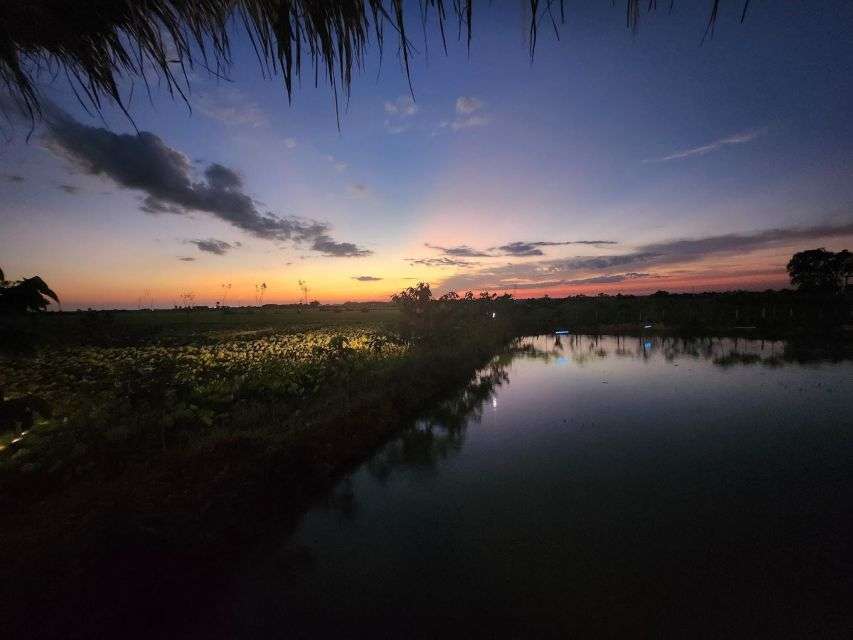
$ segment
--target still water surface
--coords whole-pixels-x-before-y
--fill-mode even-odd
[[[235,635],[275,634],[398,637],[449,635],[520,637],[559,636],[576,631],[597,635],[797,635],[810,632],[843,636],[851,622],[847,596],[851,591],[851,455],[853,451],[853,363],[782,343],[743,340],[542,336],[527,339],[483,370],[467,389],[388,443],[307,514],[294,535],[280,541],[242,575],[232,606],[238,611]]]

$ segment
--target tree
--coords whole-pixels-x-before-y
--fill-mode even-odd
[[[429,284],[421,282],[414,287],[409,287],[399,293],[392,296],[392,301],[396,304],[402,307],[404,313],[408,315],[423,315],[427,310],[432,300],[432,294]]]
[[[12,282],[6,281],[2,270],[0,270],[0,314],[12,314],[25,313],[29,311],[42,311],[49,305],[51,300],[59,303],[59,299],[56,293],[51,290],[41,277],[35,276]]]
[[[407,27],[417,20],[425,30],[437,27],[445,50],[447,22],[455,20],[458,34],[471,44],[474,0],[324,0],[91,0],[84,2],[45,0],[8,0],[0,4],[0,82],[32,118],[41,114],[43,104],[36,87],[43,72],[68,77],[75,94],[90,109],[100,113],[104,98],[114,100],[124,111],[126,102],[120,92],[121,78],[141,81],[148,90],[151,78],[164,83],[169,93],[187,99],[190,73],[197,65],[220,77],[226,74],[231,63],[230,30],[235,26],[248,32],[264,75],[282,74],[288,98],[292,96],[294,81],[302,76],[302,60],[310,58],[314,78],[325,74],[338,106],[339,87],[348,98],[353,68],[362,68],[371,41],[382,51],[386,26],[394,34],[403,69],[409,78],[409,61],[415,51]],[[532,56],[540,25],[556,30],[565,19],[564,0],[527,0],[529,47]],[[637,29],[642,5],[653,11],[656,1],[625,0],[628,28]],[[706,35],[712,32],[722,0],[712,0]],[[744,20],[750,0],[742,0],[738,7]]]
[[[853,272],[853,254],[846,250],[835,253],[822,248],[799,252],[793,255],[787,265],[787,269],[792,285],[803,291],[836,293],[844,289],[848,280]]]

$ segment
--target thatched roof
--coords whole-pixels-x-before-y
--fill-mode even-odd
[[[353,69],[361,65],[369,43],[383,49],[386,32],[391,34],[407,76],[412,48],[407,29],[415,19],[424,31],[437,29],[445,46],[448,29],[470,44],[474,20],[474,0],[4,0],[0,5],[0,80],[20,106],[34,118],[40,115],[42,101],[36,87],[38,77],[65,76],[83,105],[98,113],[104,99],[111,99],[123,109],[126,101],[119,90],[119,78],[141,81],[147,91],[152,81],[163,82],[171,94],[185,97],[189,69],[199,66],[223,76],[231,61],[229,29],[235,26],[246,31],[255,47],[260,67],[266,75],[282,75],[289,98],[294,90],[294,80],[302,76],[304,59],[308,59],[315,83],[320,73],[327,77],[338,105],[339,90],[348,95]],[[565,16],[564,0],[524,0],[529,3],[529,42],[532,56],[538,31],[544,25],[557,31]],[[636,29],[642,9],[656,10],[658,0],[625,0],[627,28]],[[706,35],[713,30],[721,0],[709,0],[710,9]],[[742,20],[750,0],[739,0]],[[674,0],[662,0],[669,9]]]

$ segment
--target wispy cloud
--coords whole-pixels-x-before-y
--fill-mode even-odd
[[[391,134],[399,134],[408,131],[412,128],[412,118],[418,113],[419,108],[411,96],[404,95],[399,97],[394,101],[386,101],[384,104],[384,110],[386,114],[386,118],[384,125],[387,132]]]
[[[489,116],[481,112],[485,103],[478,98],[467,96],[461,96],[456,100],[455,107],[457,116],[449,125],[452,130],[457,131],[468,128],[484,126],[489,124],[491,120]]]
[[[480,265],[449,277],[441,283],[442,288],[459,290],[474,289],[541,289],[565,285],[591,284],[622,281],[627,279],[652,278],[658,276],[649,270],[656,267],[675,267],[697,263],[706,258],[741,255],[765,249],[789,247],[826,238],[853,236],[853,220],[839,225],[823,225],[770,229],[741,234],[727,234],[691,239],[677,239],[642,245],[631,252],[611,255],[576,256],[567,258],[531,261],[501,265]],[[607,280],[617,276],[623,280]]]
[[[744,144],[750,142],[763,135],[767,132],[767,128],[763,128],[744,132],[729,136],[698,147],[676,152],[669,155],[658,158],[652,158],[644,160],[645,163],[665,162],[670,161],[687,159],[692,157],[705,155],[728,146]]]
[[[356,183],[349,185],[348,190],[349,195],[354,198],[362,198],[366,197],[370,194],[370,190],[368,186],[362,183]]]
[[[541,247],[550,247],[574,245],[602,246],[619,244],[615,241],[603,240],[578,240],[576,241],[516,241],[497,246],[484,250],[474,248],[467,245],[460,245],[447,247],[424,243],[425,247],[442,252],[444,255],[460,257],[528,257],[545,255]]]
[[[2,174],[2,178],[6,181],[14,183],[21,183],[25,181],[25,178],[19,175],[11,174]]]
[[[439,251],[448,256],[465,257],[493,257],[491,253],[475,249],[467,245],[463,245],[444,247],[425,243],[424,246],[431,249]]]
[[[460,115],[467,115],[479,110],[484,106],[484,103],[480,100],[474,97],[465,96],[461,96],[456,99],[455,107],[456,113]]]
[[[79,193],[80,188],[76,186],[67,184],[60,184],[57,188],[65,192],[65,193],[73,195]]]
[[[541,241],[533,242],[517,241],[496,247],[491,248],[490,251],[496,251],[501,252],[497,255],[520,257],[531,256],[542,256],[544,254],[540,247],[546,247],[576,245],[587,245],[594,246],[613,245],[618,243],[614,241],[600,240],[581,240],[577,241],[561,241],[557,242],[549,241]]]
[[[442,256],[443,257],[429,258],[405,258],[412,265],[417,265],[433,267],[452,267],[465,268],[474,266],[474,263],[461,259]]]
[[[374,282],[383,280],[384,278],[367,275],[363,275],[359,276],[353,276],[352,279],[361,282]]]
[[[412,97],[407,95],[399,96],[395,101],[386,101],[384,104],[384,109],[387,114],[404,117],[409,117],[414,115],[419,112],[419,107],[414,101]]]
[[[238,89],[231,87],[227,87],[199,94],[193,103],[197,110],[209,117],[231,126],[242,125],[254,128],[269,126],[269,119],[266,114],[256,102],[248,98]]]
[[[180,261],[187,262],[191,262],[196,261],[196,258],[192,257],[179,257],[178,260]]]
[[[349,166],[346,162],[342,162],[332,155],[330,154],[325,156],[326,160],[334,167],[336,171],[340,172],[344,172]]]
[[[297,142],[294,138],[290,137],[286,138],[285,138],[283,142],[284,146],[288,149],[292,149],[296,148],[297,144]]]
[[[233,248],[233,245],[224,241],[211,238],[212,239],[203,239],[187,240],[186,243],[195,245],[200,251],[217,255],[224,255]]]
[[[483,112],[485,105],[483,101],[477,98],[469,96],[459,96],[455,103],[455,116],[451,119],[446,119],[439,122],[437,127],[432,134],[435,135],[450,130],[454,131],[488,125],[491,121],[491,116]]]

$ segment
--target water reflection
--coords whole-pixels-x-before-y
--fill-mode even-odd
[[[830,363],[853,359],[849,345],[735,338],[704,337],[565,335],[544,335],[516,340],[451,397],[443,401],[374,453],[361,469],[380,485],[385,486],[397,471],[416,469],[421,473],[436,474],[439,463],[462,450],[468,427],[480,423],[486,408],[497,410],[497,391],[510,382],[510,371],[515,361],[537,361],[548,365],[585,367],[609,359],[631,361],[663,361],[674,366],[692,361],[705,361],[722,368],[759,365],[772,368],[788,365]],[[324,507],[347,519],[355,518],[359,508],[352,478],[345,478],[324,501]]]
[[[835,363],[853,359],[853,346],[846,341],[825,342],[786,340],[767,340],[723,337],[624,336],[572,335],[568,336],[547,335],[522,339],[509,352],[511,358],[523,357],[550,362],[565,363],[572,362],[581,366],[590,362],[610,357],[647,360],[658,355],[671,363],[683,359],[706,360],[723,367],[738,365],[762,365],[770,367],[779,367],[788,363],[805,364]]]
[[[496,410],[497,402],[494,394],[499,387],[509,382],[508,367],[514,357],[521,352],[516,348],[510,348],[484,369],[478,372],[468,384],[450,398],[441,403],[404,432],[397,438],[383,447],[367,462],[366,467],[371,476],[381,483],[387,482],[396,467],[413,466],[425,469],[434,469],[437,462],[460,450],[465,440],[465,431],[468,425],[480,423],[485,407],[490,406]]]
[[[751,630],[756,620],[811,626],[820,604],[839,602],[837,554],[849,534],[838,515],[849,511],[853,490],[847,470],[853,451],[848,419],[853,408],[853,367],[849,347],[767,339],[547,335],[518,340],[460,390],[390,441],[305,517],[294,536],[280,542],[283,571],[277,571],[269,553],[250,569],[237,597],[241,624],[253,632],[285,628],[307,631],[304,637],[357,637],[384,627],[392,637],[438,636],[449,619],[457,635],[515,637],[626,635],[638,628],[661,628],[663,636],[683,637],[699,619],[707,636],[726,637],[732,629]],[[802,592],[821,594],[803,605]]]

